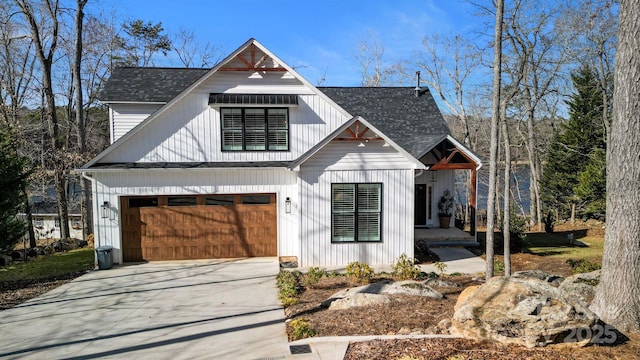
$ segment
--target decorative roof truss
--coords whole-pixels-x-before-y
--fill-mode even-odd
[[[475,169],[476,166],[475,162],[453,144],[445,140],[437,147],[432,150],[432,154],[437,158],[437,162],[429,167],[430,170],[459,169]]]
[[[341,141],[361,141],[380,140],[384,140],[376,134],[358,120],[350,127],[345,129],[345,131],[341,134],[344,136],[334,138],[334,140]]]
[[[231,61],[219,69],[221,71],[240,71],[263,72],[286,72],[287,70],[275,61],[267,54],[263,52],[252,43],[244,52],[240,53]]]

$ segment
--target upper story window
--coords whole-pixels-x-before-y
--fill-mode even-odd
[[[221,125],[222,151],[289,151],[289,129],[288,108],[261,108],[251,107],[249,108],[220,108],[221,120]]]

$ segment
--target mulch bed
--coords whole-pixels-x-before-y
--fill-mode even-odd
[[[21,281],[4,282],[0,283],[0,311],[10,308],[23,303],[31,299],[39,296],[64,284],[70,282],[76,276],[66,279]]]
[[[87,272],[83,272],[64,274],[66,275],[49,278],[22,280],[4,281],[0,281],[0,311],[16,306],[56,288],[71,281]]]
[[[450,276],[446,280],[458,283],[460,288],[438,287],[434,289],[446,295],[442,300],[404,296],[393,296],[391,303],[385,306],[374,306],[355,308],[347,310],[329,310],[318,305],[334,293],[345,288],[361,285],[342,277],[323,278],[314,288],[308,288],[301,294],[298,304],[288,307],[286,313],[288,318],[305,318],[318,336],[379,335],[407,334],[412,333],[437,334],[443,331],[437,325],[444,319],[452,319],[454,306],[460,293],[465,287],[481,283],[470,276]],[[514,345],[506,345],[462,339],[420,339],[380,340],[350,344],[345,360],[374,359],[401,359],[405,360],[420,359],[559,359],[640,359],[640,337],[630,336],[630,341],[621,345],[608,347],[592,346],[577,349],[571,346],[551,346],[544,348],[529,349]],[[571,268],[563,259],[539,256],[525,253],[512,255],[512,264],[514,271],[536,269],[564,276],[571,276]]]

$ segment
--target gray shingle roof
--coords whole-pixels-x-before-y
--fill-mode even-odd
[[[105,102],[167,102],[176,96],[201,77],[207,73],[211,69],[193,68],[160,68],[138,67],[118,67],[113,70],[111,75],[104,85],[98,96],[99,100]]]
[[[353,116],[361,116],[412,155],[418,158],[442,141],[450,132],[429,90],[422,90],[419,97],[414,96],[414,88],[410,87],[319,87],[319,89]]]

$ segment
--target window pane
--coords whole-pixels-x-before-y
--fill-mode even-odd
[[[247,128],[245,135],[246,142],[245,146],[245,150],[265,150],[266,145],[265,136],[265,130],[250,130]]]
[[[158,198],[156,197],[143,197],[139,198],[132,198],[128,199],[128,202],[129,208],[150,207],[154,207],[158,206]]]
[[[268,123],[269,129],[288,129],[288,109],[268,109]]]
[[[252,129],[265,129],[266,126],[264,109],[254,109],[248,108],[250,109],[245,109],[245,127],[247,130]]]
[[[355,212],[355,184],[332,184],[332,211],[336,213],[349,212]]]
[[[268,141],[269,145],[269,150],[288,150],[288,130],[269,130],[269,137]]]
[[[358,222],[357,226],[358,230],[358,241],[380,241],[380,213],[358,213]]]
[[[223,130],[222,132],[223,150],[242,150],[243,142],[242,130]]]
[[[380,212],[380,196],[381,184],[358,184],[358,212]]]
[[[182,197],[168,197],[168,206],[195,206],[196,204],[196,197],[194,196],[184,196]]]
[[[207,196],[205,199],[205,205],[227,206],[235,204],[234,203],[234,197],[231,195],[210,195],[212,196]]]
[[[353,213],[347,214],[337,214],[337,213],[333,215],[332,224],[332,241],[336,242],[349,241],[355,241],[355,217]]]
[[[242,197],[242,203],[245,204],[270,204],[271,202],[271,195],[246,195]]]
[[[224,129],[242,129],[242,113],[241,109],[221,109],[222,127]]]

